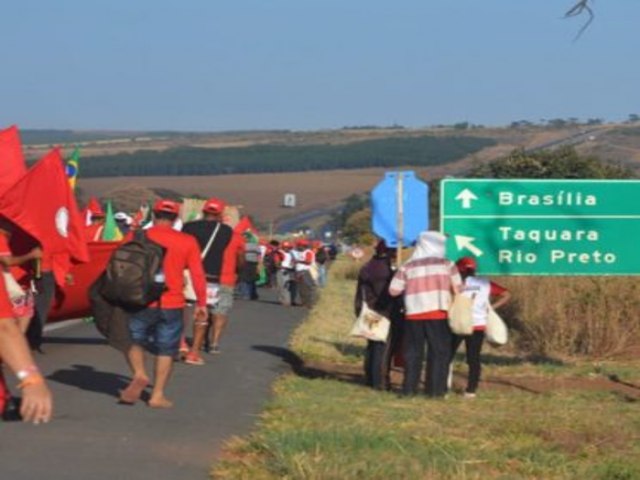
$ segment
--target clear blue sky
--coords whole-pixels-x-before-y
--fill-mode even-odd
[[[506,124],[513,120],[569,117],[623,120],[630,113],[640,113],[640,0],[601,0],[595,3],[596,20],[579,41],[572,42],[584,19],[561,20],[573,0],[73,0],[18,0],[4,3],[0,20],[0,37],[3,47],[0,75],[0,127],[15,123],[24,128],[131,129],[149,130],[316,129],[369,124],[419,126],[467,121],[489,125]]]

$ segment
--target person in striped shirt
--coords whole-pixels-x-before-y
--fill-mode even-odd
[[[417,393],[425,350],[425,342],[428,347],[427,351],[426,394],[430,397],[444,397],[448,389],[447,383],[453,340],[453,336],[448,324],[448,312],[454,294],[458,294],[463,283],[455,263],[445,258],[445,249],[446,237],[439,232],[427,231],[420,234],[415,250],[411,258],[397,270],[389,287],[389,293],[393,296],[404,295],[405,315],[404,347],[405,372],[402,390],[403,395],[413,395]]]

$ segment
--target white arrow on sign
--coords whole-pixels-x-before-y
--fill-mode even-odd
[[[471,204],[472,200],[477,200],[478,198],[473,192],[466,188],[458,194],[454,199],[462,201],[462,208],[467,209],[471,208]]]
[[[455,235],[455,241],[457,249],[460,250],[466,249],[470,251],[474,256],[479,257],[483,255],[483,251],[474,245],[473,242],[476,239],[473,237],[459,235]]]

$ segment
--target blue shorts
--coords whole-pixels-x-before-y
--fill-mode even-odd
[[[173,356],[177,354],[183,329],[183,309],[174,309],[146,308],[132,315],[129,322],[129,330],[133,343],[137,344],[144,347],[156,355],[169,356]]]

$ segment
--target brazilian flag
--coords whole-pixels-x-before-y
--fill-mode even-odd
[[[75,190],[76,183],[79,169],[79,165],[80,153],[79,147],[75,147],[66,165],[66,172],[69,183],[72,190]]]

